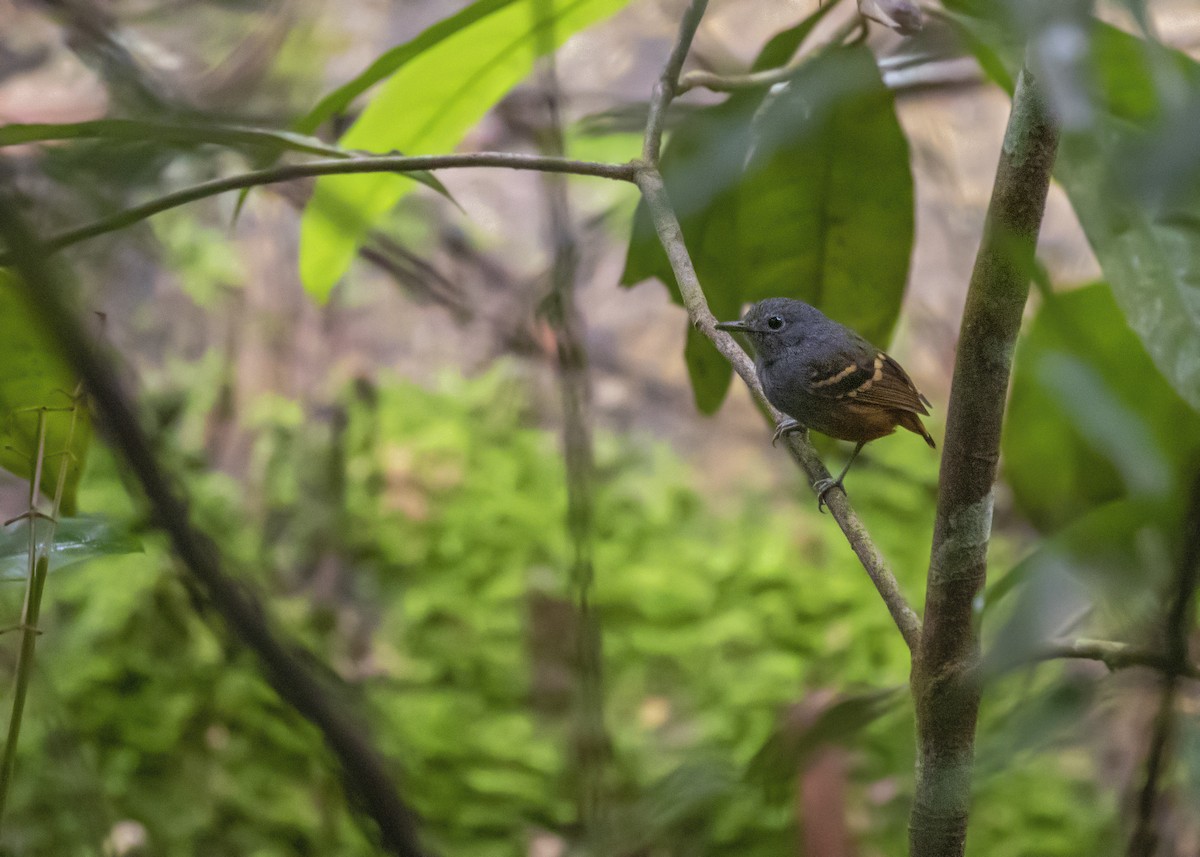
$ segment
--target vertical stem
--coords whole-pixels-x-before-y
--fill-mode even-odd
[[[582,321],[575,290],[579,258],[566,175],[542,175],[548,233],[553,252],[550,290],[542,307],[555,336],[557,373],[563,408],[563,443],[568,495],[567,526],[573,553],[569,574],[569,584],[577,615],[573,662],[577,684],[573,707],[571,739],[576,778],[578,813],[589,852],[603,853],[608,837],[605,826],[604,795],[605,770],[613,752],[604,717],[602,642],[600,621],[590,600],[594,581],[593,520],[594,457],[591,430],[591,393]],[[547,119],[539,145],[544,154],[563,158],[565,149],[560,112],[560,90],[553,53],[547,50],[541,65]]]
[[[1018,79],[982,240],[971,280],[961,328],[949,407],[923,627],[912,677],[918,744],[916,789],[910,822],[910,846],[913,857],[960,857],[965,846],[976,723],[981,690],[972,678],[980,655],[973,613],[974,600],[984,584],[992,514],[992,491],[998,461],[1000,436],[1014,347],[1028,293],[1036,245],[1058,142],[1058,130],[1051,121],[1033,75],[1025,68]]]
[[[44,540],[39,542],[37,531],[38,517],[37,500],[40,495],[45,456],[47,409],[38,409],[37,448],[33,477],[30,481],[30,496],[27,517],[29,528],[29,574],[19,630],[21,637],[15,675],[13,704],[3,754],[0,760],[0,820],[4,812],[15,766],[16,753],[30,678],[32,673],[42,598],[57,521],[71,458],[71,450],[79,406],[77,398],[70,411],[70,423],[66,438],[66,448],[62,451],[51,514]]]
[[[1171,603],[1166,616],[1166,654],[1162,693],[1150,740],[1143,783],[1138,802],[1138,817],[1127,851],[1128,857],[1153,857],[1159,842],[1155,821],[1160,784],[1169,764],[1168,750],[1175,732],[1175,702],[1181,677],[1190,671],[1188,639],[1194,622],[1195,596],[1200,579],[1200,477],[1193,482],[1191,501],[1184,522],[1183,546]]]

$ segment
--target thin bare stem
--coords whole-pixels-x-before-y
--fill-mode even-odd
[[[679,91],[679,76],[699,24],[707,6],[707,0],[692,0],[682,18],[677,37],[662,73],[653,91],[649,106],[642,156],[645,163],[657,166],[660,157],[661,141],[667,110]]]
[[[27,585],[20,626],[21,638],[16,668],[13,703],[3,755],[0,761],[0,820],[4,813],[15,767],[16,755],[28,688],[33,670],[41,602],[49,569],[49,562],[69,468],[72,462],[71,450],[78,418],[80,389],[77,389],[66,436],[65,449],[60,452],[60,462],[50,516],[43,516],[37,509],[44,466],[47,429],[47,409],[38,409],[37,446],[34,474],[30,482],[28,517],[29,533],[29,560]],[[47,520],[42,540],[38,538],[38,520]]]
[[[370,156],[314,160],[303,163],[282,165],[207,181],[165,195],[47,239],[42,246],[49,250],[58,250],[98,236],[123,229],[163,212],[202,199],[241,189],[325,175],[373,173],[403,173],[449,169],[489,167],[589,176],[633,182],[635,169],[633,164],[613,164],[578,161],[517,153],[482,152],[458,154],[422,156]],[[12,249],[0,256],[0,265],[12,264]]]
[[[654,168],[644,167],[638,173],[637,181],[678,283],[691,323],[712,342],[746,384],[758,405],[778,423],[785,417],[769,403],[759,382],[753,362],[731,336],[715,328],[716,320],[709,308],[685,245],[680,225],[667,197],[661,176]],[[909,648],[914,650],[921,635],[921,621],[905,598],[896,579],[843,492],[831,492],[826,499],[826,504],[879,593]],[[786,447],[813,484],[830,476],[805,434],[792,434],[787,437]]]
[[[690,71],[680,79],[676,94],[680,95],[694,88],[703,88],[717,92],[732,92],[749,89],[765,88],[790,80],[803,65],[824,52],[840,46],[853,34],[864,26],[860,17],[856,13],[833,33],[828,41],[813,51],[806,52],[782,67],[743,74],[721,75],[703,70]]]
[[[1145,668],[1164,672],[1169,670],[1169,659],[1164,654],[1135,647],[1123,642],[1087,639],[1052,642],[1036,653],[1034,660],[1043,661],[1062,659],[1078,659],[1102,662],[1111,671],[1130,668]],[[1195,679],[1200,677],[1200,666],[1188,661],[1181,675]]]
[[[970,801],[975,732],[980,695],[977,671],[980,659],[974,609],[975,598],[985,583],[987,551],[991,530],[992,498],[1012,355],[1028,293],[1035,252],[1059,136],[1032,75],[1025,69],[1017,83],[982,240],[970,284],[962,322],[948,412],[921,642],[914,664],[912,684],[917,720],[918,753],[916,787],[910,821],[910,851],[913,857],[961,857],[964,849]]]
[[[37,447],[34,459],[34,471],[29,483],[28,516],[21,518],[28,521],[29,531],[28,562],[28,576],[20,624],[21,636],[17,664],[15,669],[13,701],[3,755],[0,765],[0,816],[2,818],[15,765],[16,749],[20,733],[30,677],[32,673],[42,586],[46,571],[38,554],[36,528],[39,517],[37,506],[45,454],[46,426],[46,412],[40,408],[37,412]]]
[[[16,280],[38,324],[90,393],[99,426],[143,490],[155,524],[166,533],[177,556],[232,634],[256,654],[268,681],[282,699],[319,729],[343,769],[345,785],[363,811],[377,823],[383,847],[399,857],[421,857],[425,853],[418,843],[413,814],[400,798],[385,763],[369,741],[363,725],[351,721],[295,653],[295,645],[282,642],[270,628],[261,603],[240,584],[225,574],[217,547],[191,523],[186,502],[156,459],[152,441],[142,427],[134,403],[127,397],[106,357],[99,350],[78,317],[69,309],[62,294],[60,277],[50,264],[50,257],[24,223],[17,200],[5,189],[0,195],[0,237],[7,243],[19,276]]]

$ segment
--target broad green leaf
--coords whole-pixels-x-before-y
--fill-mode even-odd
[[[1157,369],[1104,284],[1097,284],[1048,299],[1018,344],[1008,416],[1002,442],[1005,475],[1021,511],[1043,530],[1054,530],[1091,508],[1128,496],[1154,502],[1169,498],[1182,503],[1187,481],[1177,479],[1200,454],[1200,415],[1183,400]]]
[[[906,281],[914,231],[914,202],[907,142],[897,120],[892,95],[883,84],[872,55],[865,46],[827,52],[803,66],[786,91],[770,101],[757,120],[758,137],[745,181],[740,186],[738,227],[744,268],[743,298],[748,301],[781,295],[807,301],[877,344],[886,344],[899,312]]]
[[[54,539],[50,554],[49,570],[53,572],[99,557],[142,552],[141,542],[130,533],[109,519],[99,516],[80,516],[61,519],[54,530]],[[28,577],[29,519],[22,519],[0,530],[0,580],[24,580]],[[37,525],[39,537],[49,528],[49,522],[39,519]]]
[[[1138,165],[1133,155],[1140,151],[1144,159],[1148,132],[1174,133],[1171,124],[1160,124],[1166,100],[1161,93],[1165,81],[1173,88],[1172,101],[1184,93],[1200,99],[1200,65],[1180,52],[1152,45],[1106,24],[1097,23],[1091,29],[1091,47],[1098,105],[1093,126],[1087,132],[1064,136],[1054,174],[1065,189],[1121,309],[1160,371],[1186,401],[1200,409],[1200,219],[1194,214],[1200,205],[1200,182],[1183,180],[1177,175],[1161,177],[1158,187],[1131,188],[1128,176]],[[1009,71],[1020,64],[1019,42],[996,20],[959,14],[954,19],[971,34],[970,45],[982,56],[999,55]],[[987,63],[984,70],[996,77],[995,63]],[[1011,88],[1007,75],[996,82]]]
[[[383,85],[341,141],[342,147],[378,151],[400,150],[408,154],[437,153],[452,150],[489,109],[530,72],[539,47],[556,47],[571,35],[621,8],[627,0],[559,0],[543,3],[529,1],[504,4],[406,59]],[[300,273],[306,289],[319,300],[326,300],[334,284],[342,277],[370,227],[395,206],[409,188],[399,176],[376,174],[320,178],[301,223]]]
[[[41,483],[42,494],[53,498],[60,466],[67,466],[67,473],[61,511],[68,516],[74,513],[76,491],[91,435],[90,423],[84,402],[74,396],[77,382],[57,354],[47,344],[29,313],[10,273],[0,269],[0,467],[22,479],[32,479],[39,445],[39,415],[45,422],[44,462]],[[73,422],[72,411],[77,411]]]

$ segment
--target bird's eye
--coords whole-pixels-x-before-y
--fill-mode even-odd
[[[767,325],[769,329],[777,331],[784,326],[784,319],[780,316],[776,315],[771,317],[767,320]]]

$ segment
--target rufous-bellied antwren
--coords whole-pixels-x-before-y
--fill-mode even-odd
[[[937,447],[918,416],[928,414],[929,403],[896,361],[848,328],[832,320],[807,303],[787,298],[770,298],[753,305],[742,320],[717,323],[717,329],[745,333],[755,347],[757,375],[769,402],[791,418],[778,425],[772,443],[785,434],[808,428],[837,439],[856,442],[856,447],[837,478],[820,480],[813,487],[818,493],[818,509],[822,509],[826,492],[839,486],[865,443],[890,434],[899,426],[922,436],[931,448]]]

